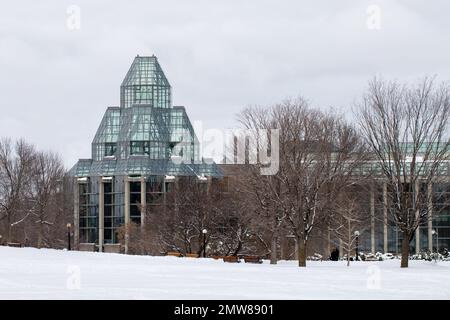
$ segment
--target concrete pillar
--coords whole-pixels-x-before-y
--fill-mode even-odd
[[[420,253],[420,226],[416,229],[415,234],[415,253],[418,254]],[[415,215],[416,215],[416,219],[420,219],[420,213],[418,209],[417,208]]]
[[[428,223],[427,227],[428,239],[428,249],[431,253],[433,250],[433,237],[432,232],[433,226],[432,222],[433,202],[433,197],[432,199],[433,193],[432,189],[432,185],[431,181],[428,185],[427,193],[428,197]]]
[[[280,239],[280,260],[286,260],[285,255],[284,241],[285,239],[286,238],[282,237]]]
[[[128,254],[129,244],[129,238],[130,218],[130,185],[128,179],[128,177],[124,177],[124,206],[125,225],[124,248],[125,254]]]
[[[98,240],[99,252],[103,252],[104,236],[104,184],[102,179],[104,178],[100,177],[99,178],[99,207],[98,212],[99,212],[98,233]]]
[[[388,221],[387,217],[388,213],[388,209],[387,190],[387,185],[384,181],[383,186],[383,249],[384,253],[388,253]]]
[[[79,242],[79,184],[75,178],[74,185],[74,224],[73,229],[74,239],[74,248],[78,250]]]
[[[163,194],[163,212],[165,212],[166,204],[166,197],[167,199],[166,194],[167,194],[166,185],[166,180],[164,177],[163,182],[162,188]]]
[[[144,229],[145,225],[146,209],[146,180],[144,176],[141,176],[141,218],[141,229]]]
[[[371,250],[372,254],[375,254],[376,249],[375,238],[375,189],[373,185],[370,192],[370,206],[371,226]]]
[[[329,257],[327,256],[331,254],[331,231],[329,227],[327,229],[327,251],[325,255],[325,257]]]
[[[416,230],[415,233],[415,253],[418,254],[420,253],[420,223],[419,226]],[[415,185],[415,195],[414,193],[415,200],[413,201],[417,202],[418,196],[420,192],[420,187],[419,180],[416,180]],[[420,218],[420,213],[419,209],[416,209],[415,216],[415,217],[418,221]]]
[[[207,193],[210,194],[212,185],[212,178],[213,177],[209,176],[207,178]]]

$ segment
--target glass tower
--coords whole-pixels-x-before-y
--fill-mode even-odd
[[[89,244],[101,251],[118,242],[117,235],[118,228],[132,222],[143,225],[145,221],[145,206],[152,205],[152,199],[160,198],[180,176],[197,176],[200,182],[208,181],[213,177],[222,177],[222,170],[214,163],[207,163],[199,156],[199,143],[184,107],[180,106],[172,106],[171,87],[155,56],[136,56],[120,87],[120,106],[108,107],[103,117],[92,142],[92,159],[80,159],[71,170],[71,174],[75,179],[75,241],[78,245]]]

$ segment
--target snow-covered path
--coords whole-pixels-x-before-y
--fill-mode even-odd
[[[67,251],[44,249],[0,247],[0,299],[450,299],[450,262],[440,262],[410,261],[410,269],[400,269],[398,260],[379,262],[358,262],[347,268],[344,262],[308,262],[308,268],[298,268],[293,261],[282,261],[277,265],[270,265],[266,260],[263,265],[242,264],[229,264],[210,259],[197,259],[166,257],[132,256],[113,254]]]

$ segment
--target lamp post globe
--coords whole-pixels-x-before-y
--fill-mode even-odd
[[[206,258],[206,239],[207,229],[203,229],[202,231],[203,235],[203,257]]]
[[[71,249],[71,225],[72,227],[71,223],[67,223],[66,228],[67,226],[67,232],[68,242],[68,246],[67,248],[69,252]]]

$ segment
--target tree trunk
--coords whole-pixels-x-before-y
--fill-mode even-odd
[[[271,249],[270,260],[270,264],[277,264],[277,237],[275,236],[273,236],[271,240]]]
[[[38,242],[37,246],[39,249],[42,248],[43,238],[43,226],[42,221],[39,222],[38,233]]]
[[[304,240],[299,238],[297,241],[298,241],[298,257],[299,267],[306,267],[306,245]]]
[[[9,218],[8,220],[8,228],[7,243],[13,242],[12,241],[12,226]]]
[[[403,232],[402,246],[401,255],[401,268],[406,268],[408,267],[409,257],[409,240],[410,238],[408,233],[407,232]]]
[[[233,256],[237,256],[237,255],[240,251],[242,248],[242,242],[243,241],[239,240],[237,248],[234,250],[233,255]]]

